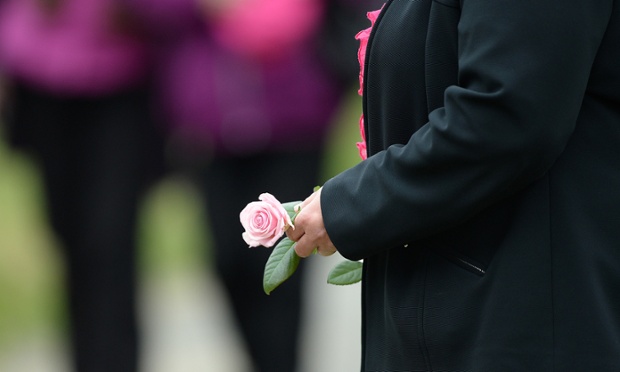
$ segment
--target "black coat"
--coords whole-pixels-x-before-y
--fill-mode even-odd
[[[370,158],[325,183],[321,203],[326,228],[337,249],[348,259],[364,259],[363,298],[363,371],[469,371],[492,372],[519,371],[620,371],[620,0],[391,0],[386,4],[371,35],[366,60],[364,111]]]

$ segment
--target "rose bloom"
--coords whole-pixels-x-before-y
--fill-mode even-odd
[[[273,246],[284,233],[288,227],[293,227],[292,222],[290,217],[280,202],[272,195],[268,193],[264,193],[259,196],[259,201],[249,203],[240,213],[240,221],[245,230],[242,236],[246,243],[251,247],[255,247],[260,246],[269,247]]]

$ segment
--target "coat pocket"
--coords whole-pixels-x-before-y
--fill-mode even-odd
[[[451,229],[438,234],[427,241],[425,245],[436,254],[466,270],[479,276],[484,276],[490,266],[498,248],[501,247],[512,226],[516,204],[519,199],[517,195],[504,200],[481,212],[467,221]]]
[[[483,264],[474,259],[454,250],[450,249],[437,250],[437,253],[453,263],[466,270],[470,272],[479,276],[483,276],[486,274],[487,266]]]

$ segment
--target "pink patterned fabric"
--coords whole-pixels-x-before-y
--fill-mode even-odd
[[[367,148],[365,135],[364,124],[364,118],[363,113],[360,117],[359,126],[360,134],[362,141],[356,143],[361,159],[363,160],[367,159]]]
[[[359,96],[363,95],[364,69],[367,45],[373,27],[383,7],[381,9],[367,13],[367,18],[372,22],[370,27],[359,32],[355,37],[356,39],[360,41],[360,46],[358,52],[358,60],[360,64],[360,69],[359,80],[360,86],[358,92]],[[364,127],[364,118],[362,114],[360,120],[360,133],[362,142],[356,143],[360,156],[363,160],[367,159],[366,137]]]

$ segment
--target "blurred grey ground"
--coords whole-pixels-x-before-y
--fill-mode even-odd
[[[247,366],[245,356],[240,350],[238,337],[230,318],[216,278],[207,273],[194,272],[170,276],[163,279],[152,279],[144,285],[142,302],[145,336],[143,370],[147,372],[243,372]],[[320,262],[304,262],[312,266],[308,273],[308,293],[304,326],[302,372],[342,372],[359,370],[359,323],[359,284],[346,287],[337,287],[317,284],[323,283],[331,264],[338,258],[334,257]],[[32,333],[23,335],[0,354],[0,372],[68,372],[63,336],[49,329],[38,329]]]

